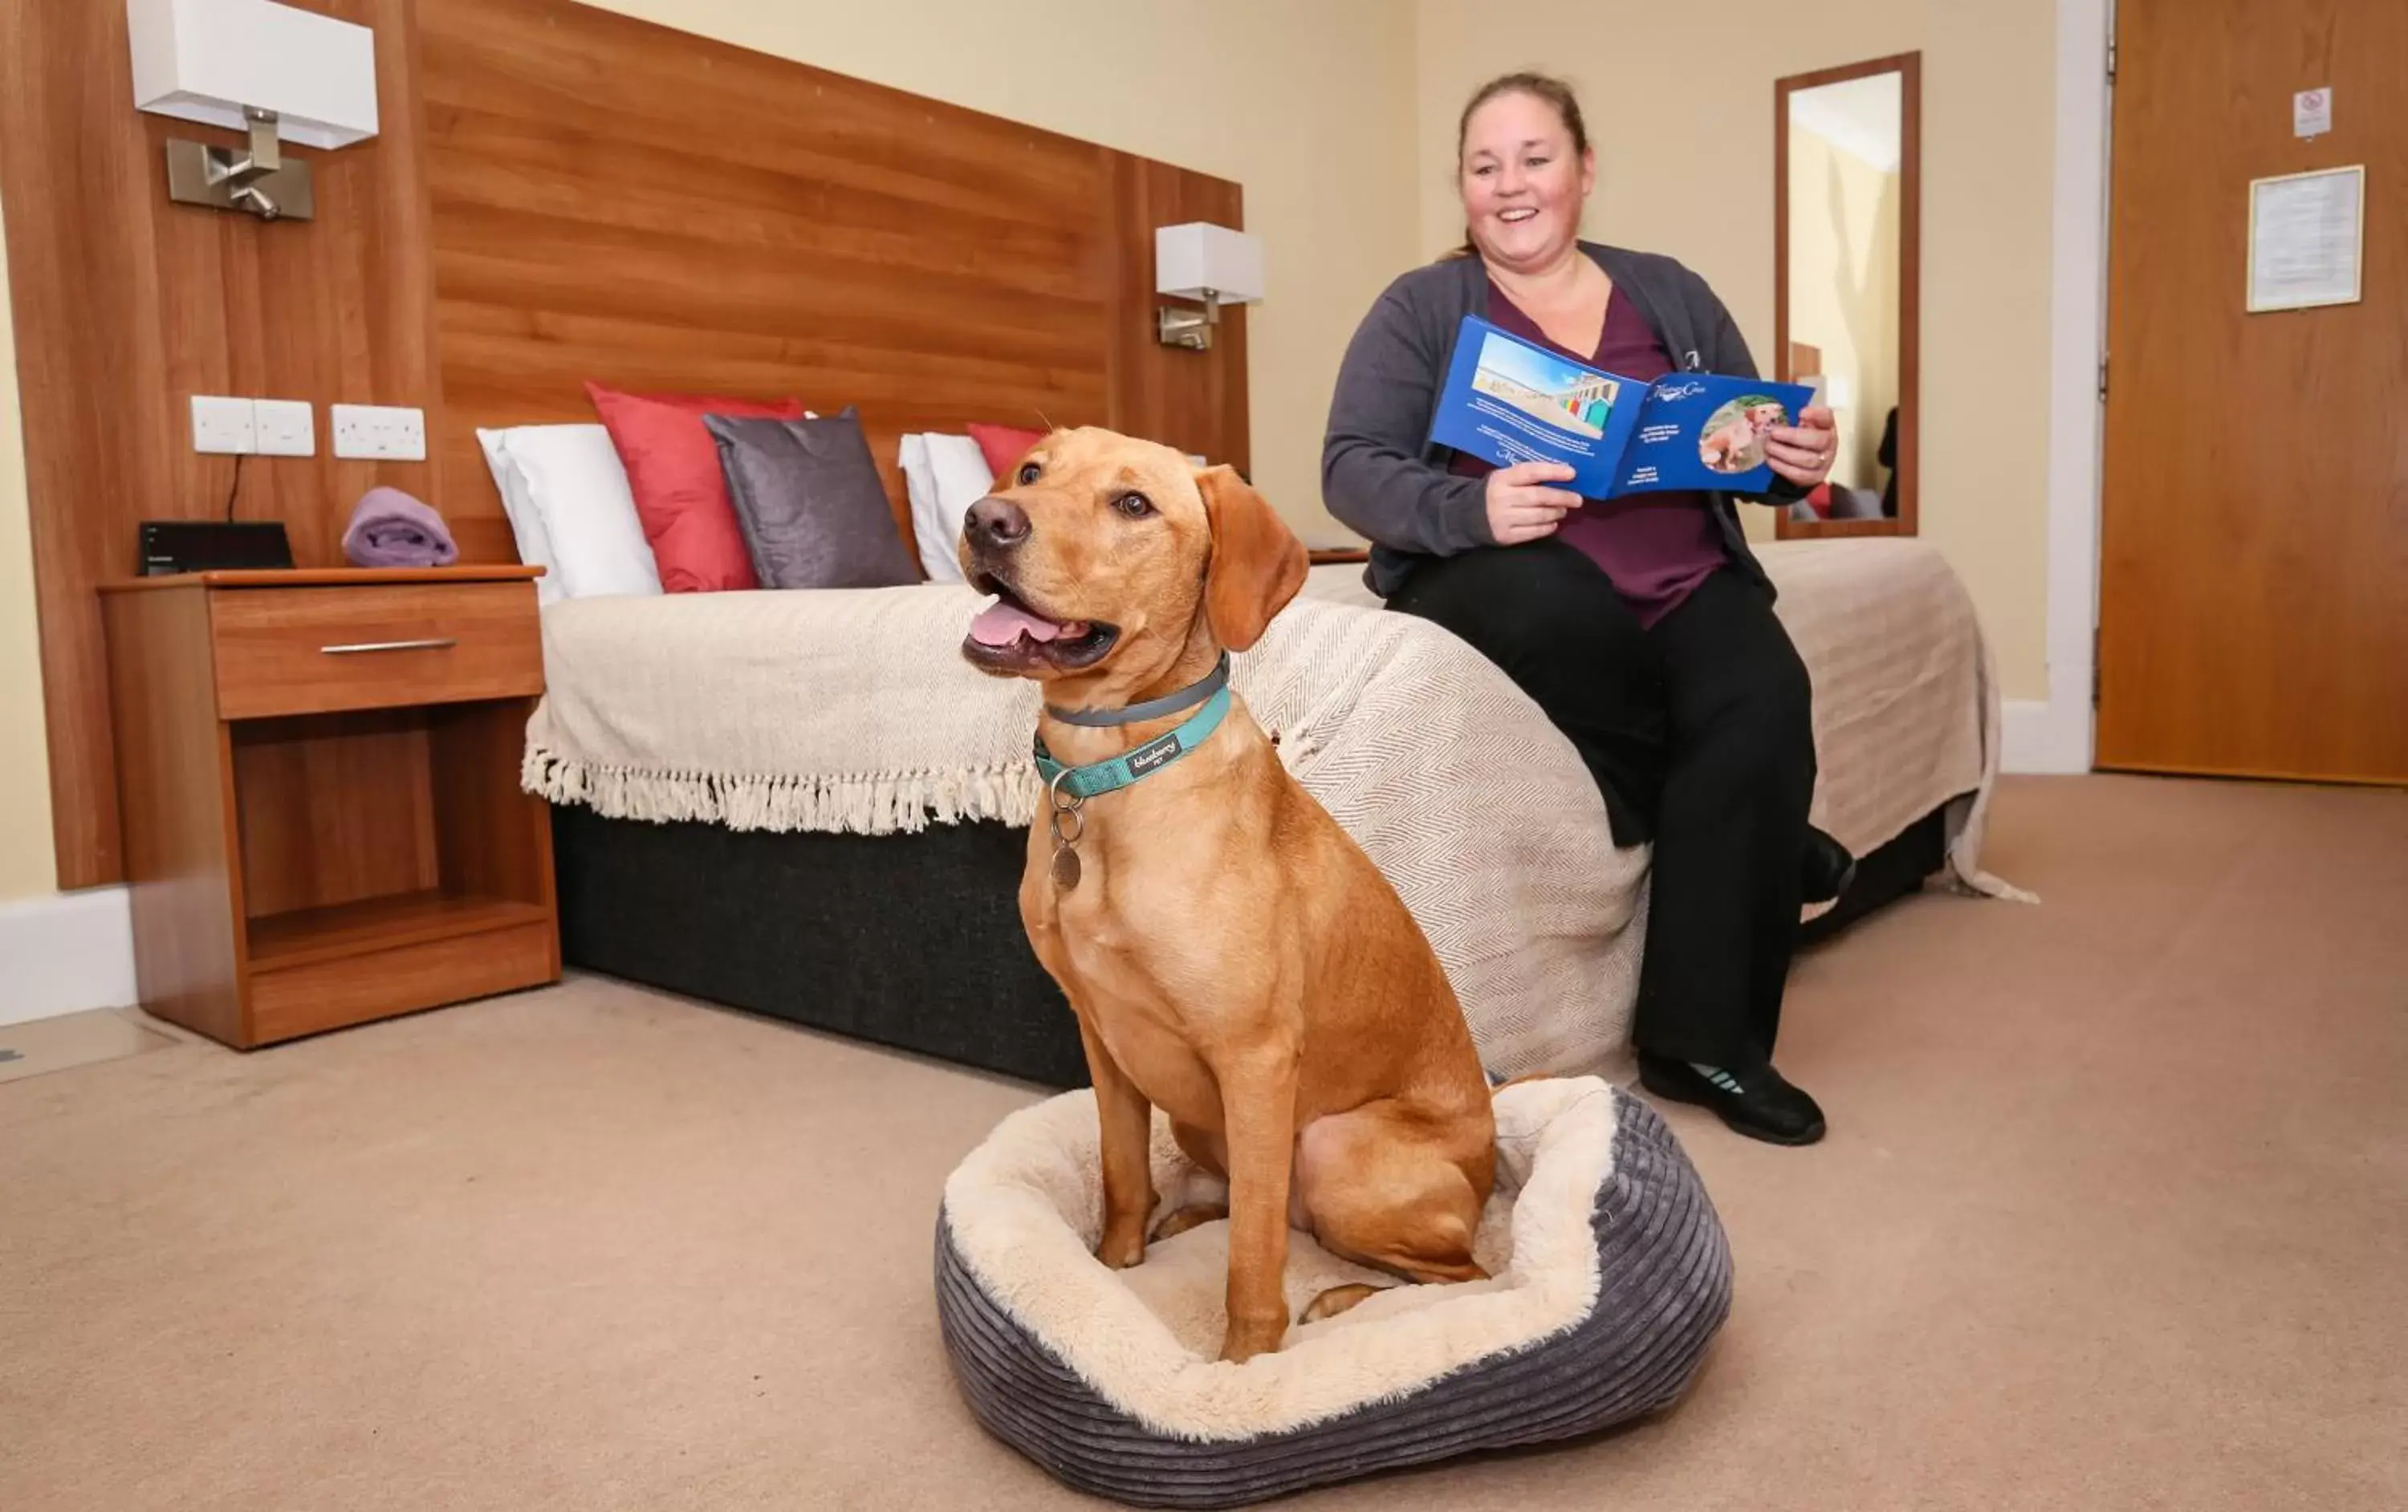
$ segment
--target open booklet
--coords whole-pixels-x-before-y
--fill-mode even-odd
[[[1775,426],[1794,425],[1814,392],[1807,386],[1699,373],[1674,373],[1650,384],[1584,364],[1520,338],[1473,315],[1462,322],[1428,438],[1500,466],[1534,460],[1563,463],[1575,470],[1567,487],[1589,499],[1663,491],[1709,489],[1757,494],[1771,485],[1774,476],[1765,457],[1765,435]]]

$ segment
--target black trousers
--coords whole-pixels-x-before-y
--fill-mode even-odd
[[[1815,773],[1809,675],[1762,589],[1728,568],[1717,572],[1655,626],[1645,629],[1601,569],[1578,549],[1552,538],[1422,562],[1390,599],[1390,607],[1434,620],[1482,651],[1512,678],[1572,741],[1603,791],[1618,846],[1653,840],[1651,896],[1633,1039],[1642,1051],[1745,1071],[1770,1060],[1801,908],[1801,866]]]

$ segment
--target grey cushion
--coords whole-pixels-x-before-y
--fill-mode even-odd
[[[966,1245],[954,1225],[989,1209],[952,1183],[936,1237],[936,1292],[943,1336],[968,1405],[990,1430],[1071,1488],[1140,1505],[1228,1507],[1387,1469],[1483,1449],[1540,1443],[1588,1433],[1667,1407],[1685,1391],[1729,1308],[1732,1268],[1724,1234],[1709,1197],[1669,1128],[1646,1104],[1594,1082],[1597,1093],[1613,1098],[1612,1117],[1582,1127],[1613,1129],[1612,1150],[1588,1216],[1598,1262],[1596,1296],[1553,1330],[1309,1422],[1254,1434],[1177,1433],[1131,1410],[1142,1394],[1124,1383],[1093,1380],[997,1298],[996,1290],[1025,1298],[1035,1289],[1015,1284],[991,1290],[965,1250],[985,1250],[988,1271],[996,1269],[995,1245]],[[1123,1348],[1142,1343],[1144,1329],[1115,1334]],[[1358,1324],[1365,1331],[1397,1326],[1394,1316]],[[1002,1174],[1005,1184],[1029,1181],[1026,1169]],[[1111,1351],[1088,1356],[1099,1370]],[[1006,1256],[1039,1252],[1025,1244]]]
[[[853,408],[836,417],[791,420],[704,416],[716,444],[733,506],[758,579],[765,589],[830,589],[889,586],[917,582],[920,577],[893,517],[881,478]]]

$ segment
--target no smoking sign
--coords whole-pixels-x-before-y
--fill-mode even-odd
[[[2295,136],[2301,138],[2311,138],[2329,132],[2332,128],[2332,93],[2329,87],[2297,92],[2294,95],[2293,122]]]

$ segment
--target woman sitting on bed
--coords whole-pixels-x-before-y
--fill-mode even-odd
[[[1393,607],[1437,621],[1498,663],[1572,740],[1598,781],[1619,845],[1654,841],[1652,894],[1634,1029],[1642,1085],[1660,1095],[1707,1105],[1740,1133],[1783,1144],[1813,1143],[1826,1129],[1820,1108],[1770,1064],[1785,979],[1804,903],[1836,896],[1854,865],[1845,849],[1807,823],[1815,774],[1808,674],[1772,609],[1772,588],[1746,546],[1728,495],[1665,492],[1592,503],[1556,486],[1571,469],[1533,462],[1501,469],[1425,441],[1461,317],[1471,313],[1581,361],[1645,381],[1677,369],[1755,377],[1752,359],[1729,315],[1702,279],[1670,258],[1581,242],[1577,234],[1595,166],[1576,98],[1563,83],[1519,73],[1496,79],[1474,94],[1458,125],[1458,181],[1469,238],[1462,251],[1392,282],[1354,334],[1336,385],[1323,459],[1325,502],[1336,517],[1372,541],[1370,584]],[[1831,412],[1818,406],[1767,434],[1767,454],[1780,480],[1764,502],[1801,497],[1827,478],[1837,439]],[[1498,773],[1497,802],[1512,802],[1512,773]]]

